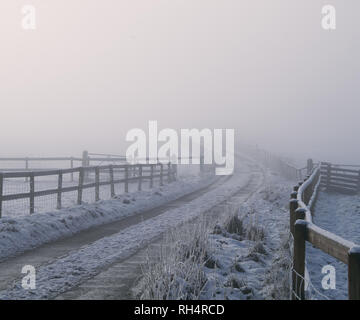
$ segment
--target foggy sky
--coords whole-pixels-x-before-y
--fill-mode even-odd
[[[160,128],[236,128],[237,139],[277,152],[324,160],[360,163],[360,151],[357,144],[360,131],[358,122],[360,113],[359,63],[360,1],[278,0],[102,0],[47,1],[41,0],[2,0],[0,6],[0,137],[1,145],[0,156],[23,156],[80,155],[84,149],[94,152],[125,153],[125,134],[132,128],[147,128],[148,120],[157,120]],[[32,3],[37,9],[37,31],[24,31],[21,27],[21,6]],[[330,3],[337,8],[337,30],[328,32],[321,28],[321,6]]]

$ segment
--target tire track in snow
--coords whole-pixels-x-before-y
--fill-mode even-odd
[[[24,290],[21,286],[21,279],[15,279],[12,287],[6,290],[0,291],[0,299],[45,299],[52,298],[60,293],[68,290],[85,280],[95,275],[102,269],[118,260],[127,258],[146,245],[157,238],[169,228],[193,218],[201,212],[206,210],[213,203],[219,200],[216,194],[217,189],[208,192],[208,194],[213,193],[212,200],[202,204],[196,199],[180,208],[172,209],[165,213],[130,227],[116,234],[99,240],[51,263],[41,266],[37,269],[36,278],[37,289],[33,290]],[[226,178],[224,183],[231,178]],[[189,211],[184,215],[186,210]]]

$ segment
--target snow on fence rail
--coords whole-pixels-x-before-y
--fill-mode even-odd
[[[322,177],[321,184],[324,187],[329,191],[335,191],[345,193],[354,194],[360,192],[360,169],[355,169],[359,166],[339,165],[335,165],[328,162],[321,162],[321,173]]]
[[[121,165],[89,166],[84,166],[75,168],[51,170],[31,171],[5,172],[0,172],[0,219],[4,202],[25,199],[29,201],[29,208],[30,214],[35,212],[35,198],[51,195],[56,195],[56,209],[62,209],[62,198],[65,193],[73,192],[77,192],[77,204],[83,203],[83,191],[91,188],[94,189],[94,195],[95,201],[100,200],[100,186],[109,186],[111,197],[115,196],[115,186],[124,183],[124,193],[129,192],[129,183],[137,183],[137,190],[141,191],[144,180],[149,180],[149,188],[153,187],[155,178],[159,178],[159,184],[162,185],[165,179],[170,182],[176,179],[177,171],[177,166],[169,162],[168,164],[156,163],[158,164],[137,164],[133,165],[125,164]],[[11,181],[23,178],[27,179],[28,185],[25,192],[4,192],[7,184],[11,184]],[[58,183],[56,187],[49,188],[47,185],[40,190],[36,190],[36,180],[45,177],[55,177]],[[71,181],[74,173],[78,176],[77,183],[69,186],[64,186],[64,176],[71,174]]]
[[[290,207],[290,231],[294,237],[293,258],[292,287],[292,300],[298,299],[305,300],[305,260],[306,258],[305,245],[307,241],[317,248],[348,265],[348,297],[352,300],[360,300],[360,247],[352,242],[344,239],[317,226],[312,221],[312,213],[321,182],[321,165],[315,168],[312,173],[307,176],[304,181],[299,183],[291,194]]]

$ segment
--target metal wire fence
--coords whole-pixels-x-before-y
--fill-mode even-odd
[[[12,217],[37,212],[41,212],[73,206],[77,204],[90,203],[100,200],[107,200],[119,194],[143,190],[175,180],[177,175],[177,166],[170,163],[164,164],[158,163],[156,164],[141,164],[131,165],[127,164],[119,165],[91,166],[66,169],[34,171],[22,171],[0,172],[0,217],[10,216]]]

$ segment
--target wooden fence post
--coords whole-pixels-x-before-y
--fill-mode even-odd
[[[293,191],[290,196],[292,200],[293,199],[297,199],[298,192],[297,191]]]
[[[100,199],[100,168],[97,166],[95,169],[95,201],[99,201]]]
[[[73,157],[71,157],[70,164],[71,169],[75,168],[74,167],[74,161]],[[74,180],[74,174],[75,173],[71,172],[71,182],[75,181]]]
[[[141,191],[142,189],[142,170],[143,172],[142,168],[143,169],[142,165],[139,165],[138,168],[139,172],[138,183],[138,191]]]
[[[125,167],[125,193],[128,193],[129,192],[128,188],[129,178],[129,167],[127,164]]]
[[[82,160],[82,167],[88,167],[90,164],[90,160],[89,156],[88,151],[84,150],[86,151],[83,151]],[[84,171],[84,180],[87,179],[88,179],[88,173],[89,173],[88,171]]]
[[[296,218],[296,217],[295,213],[298,208],[298,200],[296,199],[291,199],[290,202],[290,231],[293,236],[294,236],[294,229]]]
[[[25,161],[25,168],[27,172],[29,168],[29,160],[26,156]],[[26,177],[25,180],[25,182],[28,182],[28,177]]]
[[[2,216],[2,204],[3,190],[3,186],[4,182],[3,173],[0,173],[0,219]]]
[[[326,190],[329,190],[330,189],[331,177],[331,164],[329,163],[327,163],[327,177],[326,186]]]
[[[164,164],[160,163],[160,186],[163,186],[163,165]]]
[[[169,162],[167,166],[168,166],[168,170],[167,168],[168,172],[168,183],[172,182],[171,181],[171,163]]]
[[[34,172],[31,172],[30,177],[30,214],[33,214],[35,210],[35,194],[34,196],[35,190],[35,181]]]
[[[84,150],[86,151],[83,151],[82,158],[82,166],[84,167],[89,166],[89,155],[88,151]]]
[[[177,165],[179,161],[178,162],[178,158],[174,153],[171,158],[171,161],[169,161],[173,164],[171,165],[172,173],[172,181],[176,181],[177,177]],[[202,157],[204,158],[204,156],[202,153]],[[202,146],[202,150],[204,150],[203,148]],[[203,170],[204,172],[204,167]],[[203,161],[204,163],[204,160]]]
[[[82,166],[79,170],[79,174],[78,191],[78,197],[77,204],[80,205],[82,204],[82,195],[83,191],[84,175],[85,168],[83,167]]]
[[[150,183],[150,188],[153,188],[153,182],[154,170],[154,166],[152,163],[150,166],[151,170]]]
[[[109,169],[110,181],[110,189],[111,197],[112,199],[115,195],[114,177],[114,174],[113,165],[109,165]]]
[[[203,147],[201,150],[202,152],[200,156],[200,174],[204,174],[204,160]]]
[[[172,171],[173,181],[176,181],[177,179],[177,174],[178,168],[176,163],[172,165]]]
[[[309,186],[307,187],[306,188],[303,193],[303,199],[302,199],[306,205],[308,204],[309,200],[310,187]]]
[[[294,246],[293,261],[292,284],[292,300],[304,300],[305,298],[305,246],[307,227],[308,222],[301,220],[297,220],[295,224],[294,233]]]
[[[58,185],[57,202],[57,208],[58,210],[61,209],[62,205],[62,190],[63,176],[62,172],[60,169],[58,176]]]
[[[299,220],[305,220],[306,212],[306,210],[302,208],[299,208],[295,210],[295,218],[296,220],[294,221]]]
[[[313,169],[313,161],[312,159],[308,159],[307,162],[307,173],[310,174],[312,173]]]
[[[352,300],[360,300],[360,246],[355,246],[349,250],[348,257],[348,291],[349,299]]]

